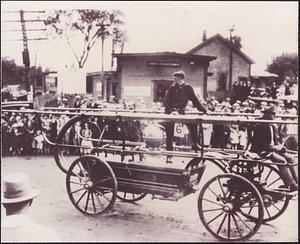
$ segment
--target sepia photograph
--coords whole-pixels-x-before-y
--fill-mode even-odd
[[[299,66],[298,59],[299,1],[10,1],[2,0],[1,5],[1,243],[68,242],[195,242],[199,243],[230,242],[274,242],[295,243],[299,242],[298,183],[298,90]]]

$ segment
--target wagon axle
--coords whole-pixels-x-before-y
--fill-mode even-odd
[[[89,180],[84,183],[84,187],[85,189],[89,189],[93,188],[94,185],[92,181]]]

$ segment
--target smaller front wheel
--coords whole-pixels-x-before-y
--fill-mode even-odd
[[[66,184],[68,195],[73,205],[81,212],[85,214],[91,215],[95,215],[103,213],[109,210],[113,205],[116,199],[117,195],[117,181],[114,173],[110,166],[105,162],[94,156],[90,155],[86,155],[78,158],[72,164],[68,170],[66,180]]]
[[[257,232],[263,221],[264,207],[261,195],[255,186],[249,181],[239,176],[232,174],[222,174],[214,177],[205,184],[200,192],[198,200],[198,210],[201,221],[206,228],[212,235],[221,240],[228,241],[239,241],[248,239]],[[243,214],[243,208],[249,208],[251,205],[252,211],[247,215]]]

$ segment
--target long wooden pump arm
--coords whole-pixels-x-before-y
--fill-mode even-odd
[[[80,112],[100,112],[107,111],[119,113],[121,112],[138,113],[162,114],[164,114],[164,111],[160,109],[146,109],[148,108],[141,109],[137,109],[131,110],[133,109],[112,108],[109,109],[105,108],[79,108],[57,107],[42,107],[43,112],[44,111],[59,111]],[[256,113],[242,113],[222,112],[210,112],[210,115],[230,117],[239,116],[251,118],[256,118],[261,117],[261,115]],[[295,119],[299,117],[297,115],[289,114],[276,114],[276,117],[281,118],[288,118]],[[196,110],[188,110],[184,113],[190,115],[195,115],[204,114]]]
[[[235,117],[227,116],[229,117],[223,116],[211,115],[189,114],[181,115],[163,114],[151,113],[129,112],[103,111],[91,112],[93,111],[83,112],[77,112],[63,111],[65,112],[57,111],[53,111],[31,110],[4,110],[3,108],[2,112],[33,114],[65,115],[70,116],[77,116],[79,115],[89,117],[99,117],[112,119],[131,120],[144,120],[162,122],[169,122],[190,123],[194,123],[198,124],[200,123],[223,124],[244,123],[248,124],[255,123],[261,123],[284,124],[298,124],[298,120],[284,120],[278,119],[272,120],[252,119],[254,118],[249,119],[246,117],[239,116]]]

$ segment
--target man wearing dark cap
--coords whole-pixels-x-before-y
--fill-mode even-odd
[[[166,114],[185,114],[185,109],[187,105],[189,100],[192,101],[194,107],[195,107],[201,112],[207,113],[207,111],[199,101],[191,85],[185,83],[185,73],[182,71],[178,71],[173,74],[174,84],[171,85],[167,91],[164,97],[163,102],[165,109]],[[166,130],[166,137],[167,135],[166,142],[167,150],[173,150],[174,125],[171,121],[165,124]],[[197,125],[195,124],[187,124],[191,134],[193,146],[192,147],[193,150],[199,150],[202,148],[198,144],[199,138],[198,140]]]
[[[250,151],[256,153],[263,158],[270,159],[273,163],[283,164],[278,166],[279,170],[286,187],[291,191],[298,191],[298,179],[297,174],[295,169],[292,165],[296,163],[294,158],[286,153],[286,148],[281,145],[277,145],[276,146],[277,142],[275,134],[275,129],[272,124],[264,123],[259,123],[254,127],[253,134],[251,141],[251,146]],[[273,104],[272,106],[266,107],[262,110],[263,116],[259,119],[268,120],[275,120],[276,108]],[[288,164],[288,166],[285,165]]]

